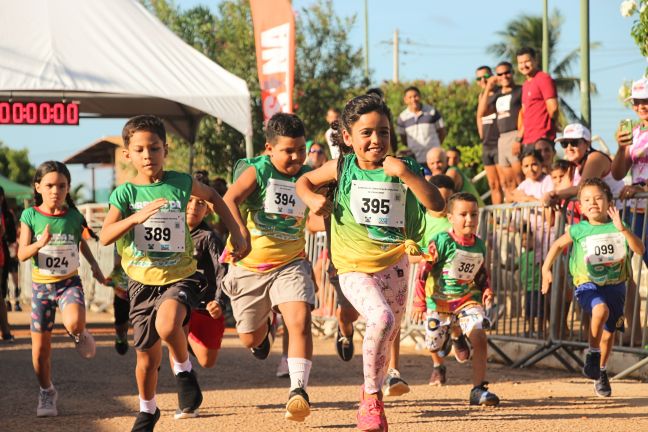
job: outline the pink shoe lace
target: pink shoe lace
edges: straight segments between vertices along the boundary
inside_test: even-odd
[[[387,425],[386,418],[384,412],[384,403],[374,398],[368,398],[361,400],[359,409],[357,415],[357,426],[359,430],[366,431],[382,432],[386,431]]]

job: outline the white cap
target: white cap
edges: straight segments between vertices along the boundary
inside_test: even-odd
[[[624,101],[628,101],[632,99],[648,99],[648,78],[642,78],[633,82],[631,89],[631,95]]]
[[[583,139],[587,141],[591,141],[591,134],[588,128],[578,123],[574,123],[566,126],[564,129],[561,137],[556,139],[555,141],[558,142],[565,140],[570,140]]]

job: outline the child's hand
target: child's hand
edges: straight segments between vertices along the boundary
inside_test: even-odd
[[[485,290],[484,291],[482,295],[482,305],[483,303],[485,309],[489,309],[492,308],[493,304],[493,293],[492,289],[489,288]]]
[[[208,312],[213,319],[219,319],[222,314],[222,310],[220,305],[217,301],[213,300],[208,303],[207,302],[206,308]]]
[[[152,216],[158,212],[160,208],[167,204],[167,199],[163,198],[158,198],[142,208],[139,212],[134,213],[133,217],[137,224],[142,224]]]
[[[333,206],[331,202],[324,196],[319,194],[314,194],[309,200],[307,204],[310,210],[316,215],[324,217],[328,217],[332,212]]]
[[[550,290],[553,276],[551,271],[543,268],[542,271],[542,286],[541,293],[544,295],[548,294]]]
[[[107,280],[104,276],[98,264],[98,263],[95,262],[91,264],[91,270],[94,278],[100,283],[105,285],[107,284]]]
[[[426,311],[424,310],[413,310],[411,314],[411,316],[412,322],[417,324],[423,322],[426,318]]]
[[[611,219],[615,227],[621,232],[625,231],[626,229],[622,222],[619,210],[612,204],[608,209],[608,215]]]
[[[387,176],[401,177],[408,169],[404,163],[399,159],[395,157],[391,156],[387,156],[382,164],[384,172]]]
[[[251,249],[251,243],[249,231],[244,226],[241,231],[235,231],[230,234],[230,242],[233,248],[231,254],[235,261],[238,261],[244,258],[250,253]]]
[[[42,248],[48,244],[52,237],[51,233],[49,231],[50,226],[48,223],[41,234],[41,236],[39,239],[36,243],[38,245],[39,249]]]

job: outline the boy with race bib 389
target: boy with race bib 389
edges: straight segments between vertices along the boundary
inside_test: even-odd
[[[305,259],[305,205],[295,194],[295,181],[311,168],[303,165],[306,155],[305,133],[303,123],[295,114],[277,113],[266,123],[266,155],[238,161],[234,170],[234,182],[225,195],[225,201],[234,215],[243,212],[251,236],[252,250],[248,256],[237,262],[229,256],[230,244],[226,248],[222,260],[231,264],[223,282],[223,290],[230,298],[239,338],[243,345],[251,349],[254,356],[262,360],[268,357],[275,332],[274,312],[280,312],[290,336],[287,359],[291,385],[285,416],[289,420],[302,422],[310,413],[310,401],[306,392],[312,361],[311,309],[316,302],[310,264]]]
[[[406,254],[420,253],[417,243],[425,227],[423,206],[440,212],[445,205],[439,191],[425,180],[421,166],[411,159],[399,159],[387,155],[390,143],[390,110],[377,95],[362,95],[348,102],[338,123],[334,122],[332,138],[340,145],[347,145],[353,148],[353,152],[304,175],[297,183],[297,191],[312,212],[324,216],[331,214],[331,244],[332,260],[338,272],[341,289],[356,310],[366,318],[366,331],[363,343],[363,360],[364,382],[357,420],[358,429],[365,431],[385,431],[388,427],[382,400],[382,387],[389,363],[391,345],[399,330],[402,316],[406,307],[409,262]],[[334,203],[316,192],[321,186],[337,181]]]
[[[143,115],[129,119],[123,129],[124,155],[138,171],[132,182],[126,182],[115,189],[109,198],[110,206],[100,236],[102,244],[107,245],[117,241],[122,266],[129,278],[128,291],[130,306],[130,317],[134,331],[134,346],[137,352],[136,374],[140,403],[140,410],[132,431],[152,431],[160,416],[155,397],[159,367],[162,354],[161,340],[165,341],[174,360],[173,368],[178,390],[178,416],[195,413],[202,401],[202,395],[188,355],[187,339],[182,327],[189,322],[191,309],[195,307],[205,286],[204,278],[196,269],[196,262],[193,256],[193,243],[186,221],[186,206],[192,194],[212,203],[231,233],[235,257],[243,257],[249,249],[245,227],[229,212],[222,199],[215,190],[193,179],[187,174],[164,170],[164,162],[168,152],[165,127],[160,118],[150,115]]]
[[[609,186],[600,178],[590,178],[580,184],[578,196],[582,213],[587,219],[568,227],[567,232],[551,246],[542,268],[542,293],[547,294],[551,288],[553,262],[564,248],[573,245],[570,257],[569,267],[575,289],[575,296],[584,313],[591,315],[589,335],[589,349],[586,355],[583,373],[586,377],[595,380],[595,391],[598,396],[605,397],[611,396],[611,388],[607,374],[606,366],[613,347],[615,330],[624,331],[624,307],[626,292],[626,283],[632,276],[629,249],[639,255],[643,255],[645,247],[641,240],[623,223],[619,212],[614,205],[612,193]]]

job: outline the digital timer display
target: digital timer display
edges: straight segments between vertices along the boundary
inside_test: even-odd
[[[0,101],[0,125],[79,125],[79,103],[50,102],[30,102]]]

